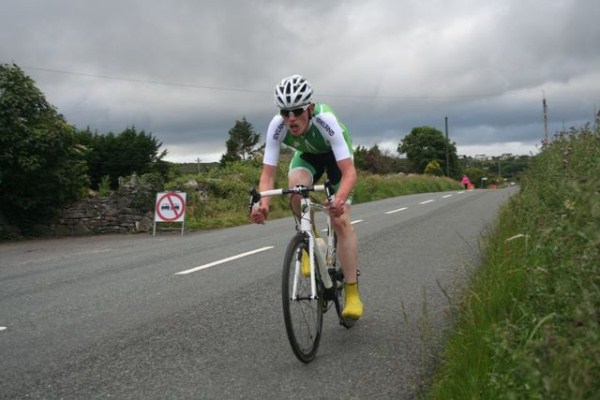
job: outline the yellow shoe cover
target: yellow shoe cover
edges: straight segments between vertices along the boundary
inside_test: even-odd
[[[302,256],[301,261],[302,265],[301,266],[302,274],[305,278],[310,276],[310,258],[308,253],[306,250],[302,250]]]
[[[345,318],[349,318],[357,320],[360,319],[363,313],[363,305],[360,299],[358,292],[358,287],[357,283],[353,283],[349,284],[345,284],[345,303],[344,307],[342,311],[342,316]]]

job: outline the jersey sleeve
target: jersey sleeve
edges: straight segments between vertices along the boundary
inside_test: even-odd
[[[323,136],[331,145],[336,161],[338,161],[352,157],[350,150],[351,145],[348,141],[348,136],[345,134],[343,125],[338,120],[334,114],[330,112],[325,112],[318,114],[315,118],[316,125]]]
[[[282,116],[275,116],[269,124],[266,137],[265,150],[263,160],[263,164],[274,166],[277,166],[279,158],[281,145],[286,134],[286,126]]]

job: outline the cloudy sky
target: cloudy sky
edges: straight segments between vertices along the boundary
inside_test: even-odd
[[[536,154],[544,134],[542,99],[547,98],[548,137],[559,130],[591,122],[600,106],[600,1],[594,0],[323,0],[319,1],[255,0],[174,0],[158,2],[143,0],[0,0],[0,63],[17,63],[70,123],[102,133],[120,132],[130,125],[147,131],[162,142],[170,160],[180,162],[219,161],[234,123],[245,117],[263,137],[269,121],[276,111],[272,98],[273,86],[285,76],[303,74],[314,86],[316,100],[330,104],[350,130],[355,145],[393,150],[412,127],[428,125],[445,132],[445,116],[451,141],[456,143],[459,155]]]

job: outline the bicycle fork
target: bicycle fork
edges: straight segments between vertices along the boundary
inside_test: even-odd
[[[331,289],[333,285],[329,274],[327,270],[327,264],[324,255],[316,244],[314,235],[312,231],[311,219],[306,217],[306,212],[303,211],[300,220],[300,231],[304,233],[308,238],[309,246],[310,272],[311,294],[310,299],[318,299],[318,293],[316,285],[316,275],[317,271],[325,289]],[[299,278],[301,275],[301,253],[296,261],[292,295],[294,299],[297,299],[297,287]],[[307,200],[303,199],[302,202],[302,210],[309,210]]]

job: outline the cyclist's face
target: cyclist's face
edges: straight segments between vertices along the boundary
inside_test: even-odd
[[[309,116],[309,111],[311,114],[315,106],[312,104],[298,116],[291,112],[283,116],[287,127],[293,136],[299,136],[306,132],[309,126],[310,121]]]

